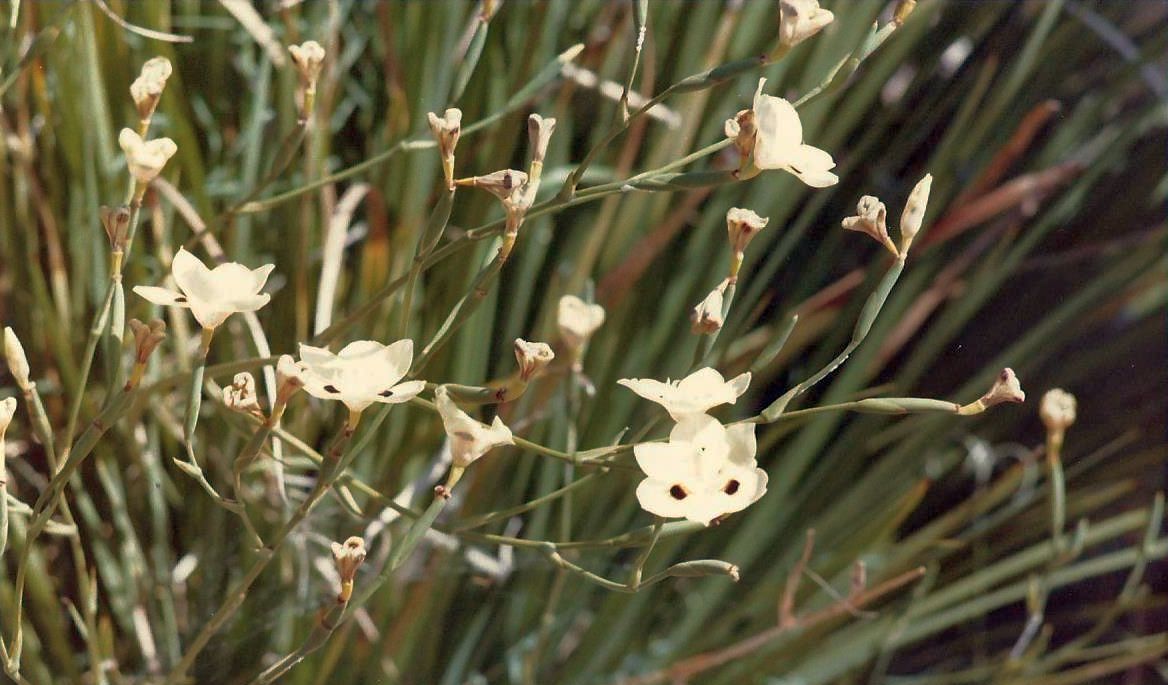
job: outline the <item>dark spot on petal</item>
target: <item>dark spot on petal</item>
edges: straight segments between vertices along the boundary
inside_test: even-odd
[[[393,391],[389,389],[388,389],[379,393],[378,392],[379,396],[387,398],[392,396],[393,395]]]
[[[333,394],[339,394],[340,390],[335,386],[330,384],[331,385],[326,385],[322,388],[326,391]]]
[[[739,490],[740,486],[740,482],[736,479],[732,479],[723,487],[723,492],[729,495],[733,495]]]
[[[188,301],[186,297],[179,295],[181,296],[176,296],[174,300],[177,303],[185,303]]]
[[[678,500],[684,500],[688,495],[688,493],[683,486],[675,484],[670,488],[669,492],[672,497]]]

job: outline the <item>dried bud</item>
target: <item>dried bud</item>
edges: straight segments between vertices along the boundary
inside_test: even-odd
[[[930,174],[926,174],[916,185],[911,192],[902,214],[900,228],[901,239],[900,256],[905,257],[912,242],[922,226],[926,211],[933,178]]]
[[[223,388],[223,402],[228,408],[241,413],[262,417],[263,413],[258,401],[255,380],[251,373],[242,372],[235,375],[232,384]]]
[[[728,234],[731,248],[734,253],[741,255],[751,240],[769,223],[769,219],[760,216],[751,210],[739,208],[731,208],[727,213],[726,217]]]
[[[739,154],[740,162],[740,167],[746,163],[753,153],[755,144],[757,130],[754,109],[746,109],[738,112],[734,118],[725,120],[724,131],[727,138],[733,139],[735,147]]]
[[[991,387],[980,399],[986,408],[1003,403],[1020,403],[1025,401],[1025,394],[1021,387],[1018,379],[1011,368],[1005,368],[999,374]]]
[[[542,164],[545,157],[548,145],[556,124],[556,118],[544,118],[534,113],[528,117],[528,127],[532,158],[532,164]]]
[[[136,349],[136,364],[145,364],[150,356],[156,348],[166,337],[166,325],[161,319],[154,319],[148,325],[136,319],[131,319],[128,324],[134,336]]]
[[[297,361],[290,355],[282,355],[278,360],[276,369],[277,389],[277,406],[283,407],[288,401],[304,384],[305,364]]]
[[[520,378],[526,382],[541,374],[554,359],[554,352],[548,344],[540,342],[530,342],[517,338],[514,343],[516,360],[519,366]]]
[[[874,196],[864,195],[857,204],[857,215],[844,218],[841,225],[845,229],[865,233],[886,247],[895,255],[899,253],[887,230],[885,205]]]
[[[711,291],[692,311],[690,316],[692,333],[702,335],[708,335],[718,332],[723,326],[724,291],[729,283],[724,280],[720,285]]]
[[[451,108],[446,110],[443,117],[438,117],[433,111],[427,114],[428,123],[434,136],[438,143],[445,178],[448,187],[453,188],[454,182],[453,177],[455,149],[461,134],[461,127],[462,111],[456,108]]]
[[[134,101],[140,118],[143,123],[148,123],[156,108],[167,81],[172,73],[172,65],[166,57],[156,57],[149,60],[143,65],[139,77],[133,81],[129,89],[131,96]]]
[[[779,32],[781,45],[788,48],[792,47],[816,34],[833,21],[834,17],[832,12],[820,8],[817,0],[780,0],[780,21]]]
[[[1077,417],[1077,402],[1075,396],[1061,389],[1056,388],[1046,392],[1041,399],[1039,410],[1040,417],[1048,432],[1061,434],[1075,422]]]
[[[11,327],[5,327],[4,332],[4,349],[6,360],[9,370],[17,385],[22,391],[27,392],[35,386],[30,380],[30,367],[22,344]]]
[[[146,186],[159,175],[167,162],[177,152],[177,145],[169,138],[161,138],[145,142],[139,134],[128,128],[123,128],[119,135],[119,144],[125,153],[129,171],[139,185],[140,192],[144,192]]]
[[[578,297],[571,295],[567,295],[560,298],[557,314],[557,322],[560,334],[569,348],[576,350],[582,347],[605,320],[605,310],[599,305],[586,303]]]
[[[332,543],[331,548],[336,566],[341,582],[341,586],[337,601],[343,603],[348,602],[352,594],[354,580],[358,569],[365,559],[367,553],[364,541],[361,537],[354,536],[349,538],[343,543]]]
[[[298,45],[289,45],[288,49],[298,73],[301,86],[308,91],[314,91],[322,69],[326,53],[322,46],[318,42],[310,40]]]
[[[486,190],[502,200],[507,201],[511,199],[513,192],[526,184],[529,177],[524,172],[512,169],[505,169],[482,176],[477,176],[456,180],[456,185],[477,187]]]
[[[100,218],[112,248],[115,251],[124,251],[126,241],[128,236],[129,224],[131,213],[128,207],[120,206],[113,208],[103,205],[100,209]]]
[[[17,399],[10,397],[0,401],[0,464],[3,464],[3,442],[6,431],[10,425],[17,407]],[[4,474],[0,471],[0,485],[3,484]],[[4,496],[3,491],[0,489],[0,497]]]

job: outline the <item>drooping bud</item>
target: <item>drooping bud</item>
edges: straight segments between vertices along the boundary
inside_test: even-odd
[[[232,384],[223,388],[223,402],[230,410],[263,418],[263,413],[258,401],[255,379],[250,373],[242,372],[234,376]]]
[[[926,211],[933,178],[930,174],[926,174],[916,185],[911,192],[907,201],[901,218],[900,231],[901,236],[900,255],[902,259],[906,256],[913,240],[922,226]]]
[[[505,169],[482,176],[476,176],[457,180],[455,185],[476,187],[487,191],[504,201],[510,200],[513,192],[527,183],[528,175],[524,172],[512,169]]]
[[[548,145],[556,124],[556,118],[544,118],[538,114],[532,113],[528,119],[528,127],[532,158],[532,164],[542,164],[545,157]]]
[[[834,17],[833,12],[820,8],[818,0],[780,0],[780,24],[779,29],[780,45],[789,48],[794,46],[816,34],[833,21]]]
[[[22,344],[11,327],[5,327],[4,332],[4,348],[6,360],[9,370],[17,385],[23,392],[27,392],[35,386],[30,380],[31,369]]]
[[[357,571],[365,559],[367,554],[364,540],[360,537],[354,536],[349,538],[343,543],[332,542],[331,548],[334,559],[341,583],[340,589],[337,600],[341,603],[347,603],[352,595],[353,585]]]
[[[739,208],[731,208],[726,216],[728,236],[732,253],[730,275],[731,279],[736,279],[743,260],[745,249],[749,243],[769,222],[769,218],[762,217],[751,210]]]
[[[1061,434],[1075,422],[1077,417],[1077,402],[1075,396],[1061,389],[1056,388],[1046,392],[1041,399],[1039,410],[1040,417],[1048,432]]]
[[[126,156],[128,168],[138,185],[139,197],[144,194],[146,186],[159,175],[167,162],[177,151],[177,146],[173,140],[166,138],[144,141],[140,135],[131,129],[123,128],[119,135],[119,144]]]
[[[122,206],[115,207],[101,206],[100,211],[100,217],[111,246],[114,251],[124,251],[129,229],[129,224],[131,213],[128,207]]]
[[[515,354],[519,368],[520,379],[525,382],[529,381],[542,373],[554,358],[554,352],[548,344],[540,342],[530,342],[517,338],[514,343]]]
[[[1025,401],[1025,394],[1016,375],[1011,368],[1004,368],[998,375],[991,387],[983,396],[973,402],[958,408],[957,413],[963,415],[969,415],[978,414],[993,406],[1004,403],[1020,403]]]
[[[690,316],[692,333],[703,335],[708,335],[718,332],[724,324],[723,312],[724,304],[724,293],[728,284],[728,280],[718,285],[700,302],[693,309]]]
[[[138,77],[132,83],[129,90],[139,115],[144,133],[157,106],[168,79],[172,73],[172,65],[166,57],[156,57],[145,62]]]
[[[841,224],[844,229],[865,233],[883,245],[895,255],[899,255],[898,249],[888,233],[886,221],[886,207],[879,199],[873,196],[866,195],[861,197],[857,205],[857,215],[848,217],[842,220]]]
[[[438,143],[440,155],[447,187],[452,189],[454,185],[453,173],[454,169],[455,149],[461,134],[461,127],[462,111],[456,108],[448,108],[441,118],[431,111],[427,115],[428,122],[434,136]]]

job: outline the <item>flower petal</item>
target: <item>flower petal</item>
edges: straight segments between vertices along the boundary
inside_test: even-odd
[[[266,264],[251,271],[253,282],[253,292],[257,293],[262,290],[275,266],[274,264]]]
[[[717,489],[712,496],[716,503],[715,507],[720,515],[741,511],[751,505],[765,494],[768,481],[768,474],[763,469],[732,466],[723,470],[720,481],[716,483]]]
[[[397,374],[398,378],[404,377],[409,370],[412,363],[414,350],[414,344],[412,340],[407,338],[395,342],[384,349],[384,358],[389,368],[393,369],[393,373]]]
[[[757,450],[757,444],[755,432],[755,424],[743,423],[726,427],[726,437],[729,447],[728,459],[734,464],[754,467]]]
[[[219,303],[203,299],[192,295],[189,299],[191,311],[195,318],[204,329],[214,329],[223,323],[234,311],[222,307]]]
[[[827,187],[837,184],[839,180],[836,174],[829,172],[836,165],[828,152],[809,145],[801,145],[787,161],[786,168],[809,186],[818,188]]]
[[[634,454],[639,467],[647,476],[661,480],[682,479],[694,479],[697,475],[698,453],[691,444],[679,442],[663,443],[655,442],[653,443],[641,443],[634,446]]]
[[[642,508],[649,513],[668,518],[677,518],[686,517],[691,508],[689,500],[697,496],[694,492],[690,491],[684,483],[665,481],[648,478],[639,482],[636,492],[637,499]]]
[[[751,381],[752,377],[750,372],[745,372],[735,377],[726,383],[733,397],[729,402],[733,403],[746,392]]]
[[[166,306],[190,307],[187,298],[181,294],[164,288],[152,286],[134,286],[133,292],[155,304]]]
[[[671,385],[652,379],[620,379],[616,383],[628,388],[638,395],[646,399],[660,403],[664,403],[665,399],[672,389]]]
[[[326,348],[315,347],[302,343],[299,346],[299,356],[301,361],[308,365],[310,369],[314,369],[331,361],[335,358],[334,354]]]
[[[204,298],[210,298],[215,296],[214,289],[210,287],[211,283],[209,276],[211,272],[204,263],[184,248],[180,247],[173,260],[171,266],[172,274],[177,285],[186,295]]]
[[[756,166],[761,169],[783,168],[797,152],[802,142],[802,129],[798,114],[792,105],[784,99],[759,93],[755,97],[754,112],[758,131],[754,152],[754,161]]]
[[[378,402],[390,404],[402,403],[410,400],[425,389],[425,381],[418,380],[416,381],[409,381],[395,385],[378,393],[376,401]]]

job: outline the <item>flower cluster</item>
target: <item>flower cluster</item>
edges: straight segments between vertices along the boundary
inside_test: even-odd
[[[743,423],[726,426],[706,414],[709,409],[727,403],[735,403],[748,387],[751,377],[747,372],[727,381],[713,368],[703,368],[678,381],[664,382],[648,379],[623,379],[617,382],[643,397],[662,405],[676,422],[667,442],[642,443],[633,447],[636,460],[646,477],[638,486],[636,493],[640,504],[648,512],[667,518],[683,518],[706,525],[728,514],[743,510],[766,493],[767,473],[758,467],[755,459],[757,448],[753,424]]]

